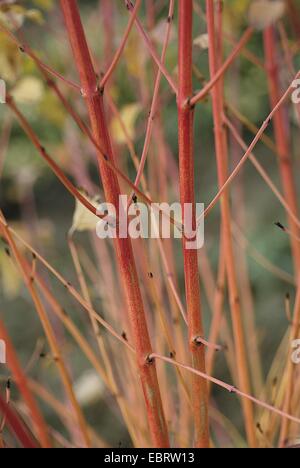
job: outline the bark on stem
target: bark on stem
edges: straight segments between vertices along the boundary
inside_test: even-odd
[[[192,97],[192,37],[193,15],[193,0],[179,0],[179,77],[178,110],[179,152],[180,178],[180,191],[182,208],[187,203],[195,205],[194,168],[194,111],[190,106],[186,106],[186,102]],[[193,366],[196,370],[205,373],[205,348],[197,342],[197,337],[203,337],[204,333],[201,314],[200,287],[198,269],[198,254],[196,250],[187,250],[185,238],[183,242],[186,296],[189,334],[189,344]],[[192,393],[195,430],[195,446],[205,448],[209,446],[208,412],[208,393],[207,382],[194,374],[192,382]],[[193,226],[196,227],[195,211],[194,213]]]
[[[153,445],[160,448],[169,447],[169,441],[167,427],[164,415],[156,371],[155,362],[149,362],[148,357],[152,351],[148,330],[131,243],[129,239],[117,238],[115,242],[116,255],[126,297],[139,370],[147,409],[148,419]],[[89,114],[93,135],[98,145],[104,149],[106,156],[110,162],[114,160],[112,147],[105,117],[103,97],[104,90],[97,89],[97,81],[79,12],[76,0],[61,0],[61,6],[64,16],[67,30],[72,48],[75,61],[80,77],[83,95],[85,99]],[[116,176],[111,169],[107,167],[100,154],[98,155],[99,169],[107,203],[112,203],[115,208],[119,206],[120,187]]]

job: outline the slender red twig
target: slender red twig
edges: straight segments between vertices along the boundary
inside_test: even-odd
[[[77,189],[64,173],[45,148],[41,143],[37,135],[24,115],[17,106],[12,97],[7,93],[7,103],[18,119],[23,129],[38,151],[40,155],[48,165],[56,176],[69,192],[69,193],[92,213],[100,219],[105,218],[105,215],[100,214],[95,206],[91,204],[89,200]],[[104,165],[126,182],[127,185],[132,189],[137,196],[149,206],[153,206],[155,210],[161,213],[163,217],[169,220],[171,224],[180,228],[181,224],[173,218],[165,211],[160,208],[159,204],[155,203],[134,184],[125,176],[121,170],[117,168],[113,161],[109,160],[105,154],[104,150],[95,142],[95,146],[99,153],[99,157],[101,157]]]

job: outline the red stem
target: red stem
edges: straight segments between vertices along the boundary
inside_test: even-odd
[[[193,133],[194,115],[193,109],[185,104],[192,95],[192,48],[193,0],[179,0],[179,80],[178,103],[179,147],[180,181],[181,204],[183,208],[186,203],[195,205],[194,168],[194,137]],[[197,337],[203,337],[204,333],[201,314],[200,291],[198,268],[198,254],[196,250],[187,250],[186,245],[186,239],[183,243],[184,257],[184,266],[188,320],[190,353],[192,357],[193,367],[205,374],[205,348],[197,343]],[[209,447],[208,412],[208,391],[206,381],[198,376],[194,375],[192,383],[193,387],[192,392],[195,428],[195,447]],[[194,218],[194,227],[197,222]]]
[[[127,302],[140,375],[147,409],[148,420],[153,443],[157,447],[169,447],[169,441],[167,427],[164,415],[156,371],[155,363],[149,361],[148,357],[152,351],[144,309],[139,285],[137,272],[130,240],[118,238],[115,243],[116,254]],[[105,154],[110,161],[114,160],[112,147],[105,117],[103,95],[97,88],[97,81],[79,12],[76,0],[61,0],[61,6],[80,79],[88,110],[94,138],[99,146],[105,149]],[[120,187],[117,178],[112,170],[108,168],[100,154],[98,160],[100,173],[107,202],[112,203],[115,208],[119,206]]]

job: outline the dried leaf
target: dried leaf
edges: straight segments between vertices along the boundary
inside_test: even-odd
[[[127,134],[132,141],[135,137],[135,126],[137,118],[141,110],[141,105],[137,103],[127,105],[121,110],[120,115],[121,119],[126,130]],[[119,118],[115,117],[112,121],[111,126],[111,132],[113,137],[117,143],[121,144],[126,143],[126,135],[120,122]]]

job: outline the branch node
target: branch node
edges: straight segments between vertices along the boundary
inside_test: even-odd
[[[98,86],[97,90],[98,88],[98,94],[99,92],[100,96],[103,96],[105,91],[105,86]]]
[[[155,359],[154,358],[151,354],[147,356],[146,359],[146,364],[150,366],[154,364],[155,363]]]

